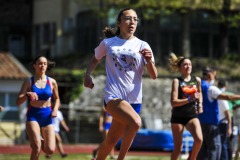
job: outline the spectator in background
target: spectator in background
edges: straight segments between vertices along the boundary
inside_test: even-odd
[[[232,155],[237,151],[238,145],[238,128],[239,120],[237,120],[239,116],[238,117],[238,112],[240,111],[236,110],[240,104],[240,100],[236,100],[234,101],[228,101],[230,114],[231,114],[232,126],[232,134],[228,139],[228,155],[229,159],[232,159]],[[227,90],[227,87],[224,88],[226,88],[224,92],[224,93],[229,94],[234,94],[234,93]]]
[[[108,113],[107,112],[104,107],[102,107],[101,114],[99,118],[99,130],[102,134],[103,135],[103,139],[105,139],[110,128],[112,121],[112,116]],[[97,147],[97,148],[93,150],[93,156],[92,160],[95,160],[99,147]],[[114,159],[114,147],[110,153],[110,159]]]
[[[221,139],[222,150],[221,153],[221,160],[228,160],[232,157],[229,157],[228,152],[228,138],[231,136],[232,132],[231,114],[230,114],[228,101],[227,100],[223,100],[219,99],[218,101],[219,119],[220,119],[219,128]],[[219,80],[218,83],[218,87],[224,94],[226,87],[226,82],[223,80]]]
[[[65,121],[61,111],[59,110],[58,109],[57,116],[58,117],[53,118],[53,122],[55,133],[56,142],[57,148],[62,158],[68,157],[67,156],[67,155],[64,150],[63,147],[62,139],[59,133],[60,132],[60,128],[62,126],[66,132],[69,132],[70,130],[68,126]],[[46,154],[46,158],[51,158],[51,154]],[[61,123],[61,126],[60,125]]]
[[[201,147],[202,141],[202,133],[200,124],[198,118],[197,119],[198,113],[203,113],[202,106],[201,81],[200,77],[191,76],[192,68],[192,64],[189,58],[181,57],[175,57],[177,56],[171,52],[169,60],[169,64],[172,71],[179,71],[181,74],[181,76],[177,78],[174,78],[172,83],[171,102],[172,107],[171,126],[173,135],[174,143],[174,149],[171,155],[171,160],[177,160],[181,153],[182,147],[182,135],[185,127],[190,133],[193,137],[194,141],[193,147],[188,159],[191,160],[195,160]]]
[[[203,136],[203,143],[197,159],[200,160],[220,160],[221,152],[221,139],[219,129],[219,125],[220,121],[219,117],[218,100],[218,99],[227,100],[238,100],[240,99],[240,95],[233,94],[231,95],[223,93],[220,89],[213,85],[216,77],[216,70],[210,67],[204,67],[202,71],[202,83],[201,88],[202,86],[203,104],[203,113],[199,114],[199,119],[201,124]]]
[[[235,139],[238,139],[238,142],[236,146],[237,149],[234,151],[235,155],[235,158],[233,159],[237,160],[239,159],[240,147],[240,109],[239,111],[240,105],[240,101],[233,101],[235,102],[233,107],[234,113],[234,120],[237,130],[237,138]]]

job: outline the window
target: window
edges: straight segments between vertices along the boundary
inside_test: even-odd
[[[4,93],[0,93],[0,105],[4,106],[5,104],[5,94]]]
[[[0,111],[0,120],[3,121],[19,121],[19,109],[16,104],[16,102],[18,94],[16,93],[11,93],[5,92],[7,93],[0,93],[0,101],[1,105],[5,108],[4,109],[1,113]]]
[[[17,108],[16,102],[18,95],[18,93],[0,93],[0,105],[4,106],[5,107],[9,107],[10,110],[13,110],[11,109],[16,110]]]
[[[73,30],[73,22],[72,18],[67,17],[67,18],[64,19],[63,28],[64,32],[67,33],[74,31]]]
[[[43,25],[43,34],[42,32],[43,36],[43,41],[42,41],[44,45],[48,45],[50,42],[50,27],[48,23],[47,23]]]
[[[56,40],[56,23],[42,23],[44,24],[35,25],[34,28],[34,39],[33,37],[34,43],[34,49],[35,53],[34,54],[36,55],[43,51],[44,50],[46,50],[50,52],[51,45],[55,44]],[[47,53],[49,54],[45,56],[47,56],[51,55],[51,53]]]
[[[18,95],[17,93],[9,93],[9,106],[12,107],[17,107],[16,102]]]
[[[13,54],[19,57],[23,57],[25,52],[24,49],[25,45],[25,41],[24,36],[20,35],[10,35],[8,39],[9,41],[9,51]]]

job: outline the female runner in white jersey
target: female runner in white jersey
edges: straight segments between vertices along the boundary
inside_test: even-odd
[[[112,124],[107,136],[100,146],[99,151],[97,156],[97,160],[104,160],[121,137],[122,139],[121,147],[118,156],[118,160],[124,159],[128,151],[137,132],[141,126],[141,119],[138,113],[140,112],[142,101],[142,77],[144,70],[145,65],[149,74],[152,79],[156,79],[158,74],[155,66],[154,59],[150,46],[145,42],[134,36],[138,22],[138,17],[135,11],[129,7],[119,12],[117,19],[117,28],[116,32],[109,28],[105,29],[104,33],[107,38],[103,40],[97,48],[95,48],[95,54],[91,60],[87,68],[84,83],[85,87],[93,88],[94,84],[90,75],[97,65],[100,60],[105,56],[106,73],[107,77],[104,97],[105,107],[108,113],[110,113],[113,118]]]

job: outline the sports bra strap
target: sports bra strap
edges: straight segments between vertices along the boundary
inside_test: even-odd
[[[53,89],[53,87],[49,77],[47,75],[47,84],[51,87],[49,88]]]
[[[47,84],[51,85],[50,84],[50,81],[48,75],[47,77]]]
[[[50,85],[51,89],[53,89],[52,85],[50,81],[50,78],[47,76],[46,75],[47,79],[47,84]],[[30,80],[31,80],[31,86],[35,85],[34,84],[34,76],[32,76]]]

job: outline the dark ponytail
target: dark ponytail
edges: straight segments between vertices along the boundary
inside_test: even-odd
[[[108,38],[114,37],[116,35],[116,31],[115,28],[107,27],[103,30],[103,32],[105,37]]]
[[[40,59],[42,57],[47,59],[47,66],[48,64],[47,70],[50,70],[56,66],[56,63],[52,61],[48,60],[49,59],[42,55],[40,55],[38,56],[33,60],[32,65],[37,63],[38,59]]]

